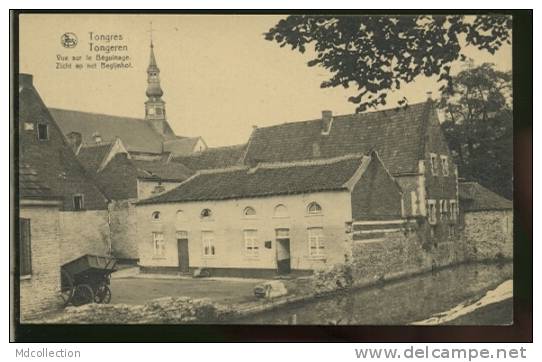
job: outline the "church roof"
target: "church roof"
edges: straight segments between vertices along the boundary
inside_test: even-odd
[[[202,152],[195,153],[189,156],[174,157],[172,161],[181,163],[194,171],[210,169],[223,168],[234,166],[241,165],[243,156],[246,149],[246,144],[239,145],[230,146],[209,148]]]
[[[246,164],[253,162],[283,162],[303,159],[333,157],[354,153],[365,153],[375,149],[392,174],[417,172],[418,160],[423,158],[425,127],[430,116],[436,117],[436,112],[429,101],[399,108],[356,114],[334,116],[329,134],[321,134],[321,119],[289,123],[255,129],[249,141],[246,155],[244,160]]]
[[[302,161],[290,163],[278,163],[260,164],[254,168],[243,166],[214,170],[200,171],[176,188],[161,195],[140,201],[141,204],[235,199],[269,196],[347,190],[347,183],[360,168],[370,162],[371,157],[360,155],[349,155],[334,159]]]
[[[86,112],[53,108],[48,108],[51,114],[65,135],[73,131],[81,133],[83,143],[90,144],[94,143],[93,135],[97,132],[105,143],[114,141],[116,137],[121,138],[128,151],[133,152],[162,153],[162,143],[164,139],[147,121],[143,119]]]
[[[459,182],[459,198],[461,203],[460,208],[466,212],[502,210],[508,210],[513,209],[513,202],[493,192],[476,182]]]

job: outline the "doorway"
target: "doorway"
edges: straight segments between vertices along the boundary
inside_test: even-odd
[[[177,232],[178,259],[179,263],[179,268],[182,273],[189,273],[189,260],[188,241],[187,232]]]
[[[276,246],[277,270],[278,274],[282,275],[290,273],[291,269],[290,241],[289,234],[289,229],[276,229]]]

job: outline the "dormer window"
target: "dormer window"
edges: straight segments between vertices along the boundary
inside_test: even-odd
[[[446,156],[441,156],[441,160],[442,170],[443,176],[448,176],[449,174],[449,170],[448,157]]]
[[[432,175],[434,176],[438,174],[438,159],[437,154],[433,153],[430,153],[430,157],[431,169]]]
[[[48,125],[46,124],[40,123],[42,124],[38,124],[38,132],[37,134],[38,140],[48,140]]]
[[[82,194],[77,194],[73,196],[73,202],[74,210],[76,211],[80,211],[84,209],[84,199]]]

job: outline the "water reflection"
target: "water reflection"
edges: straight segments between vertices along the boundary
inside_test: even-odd
[[[429,317],[433,314],[448,310],[461,302],[469,299],[481,297],[487,290],[493,288],[505,280],[512,278],[512,264],[499,265],[487,264],[470,264],[447,269],[371,288],[317,299],[310,302],[301,303],[251,316],[234,322],[244,324],[290,324],[345,325],[352,324],[375,325],[403,325]]]

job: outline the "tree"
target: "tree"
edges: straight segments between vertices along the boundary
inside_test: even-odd
[[[331,78],[321,83],[322,88],[342,86],[346,88],[353,86],[357,87],[358,94],[348,99],[357,105],[358,112],[381,105],[385,105],[388,91],[396,89],[422,75],[428,77],[436,75],[442,84],[441,91],[451,87],[450,64],[455,61],[467,59],[462,52],[462,44],[475,47],[493,54],[505,43],[510,44],[512,19],[508,16],[494,15],[462,16],[456,15],[428,16],[424,15],[384,16],[352,16],[292,15],[280,21],[265,34],[266,40],[275,41],[282,47],[289,45],[294,50],[304,53],[308,46],[312,46],[317,56],[308,62],[309,66],[321,66],[331,72]],[[398,103],[405,104],[409,101],[405,98]]]
[[[452,80],[452,87],[444,90],[438,106],[444,111],[445,118],[442,127],[451,151],[459,170],[461,177],[479,182],[490,189],[508,198],[512,198],[513,182],[513,132],[511,72],[503,72],[495,70],[494,64],[485,63],[475,67],[469,62],[468,68],[458,73]]]

